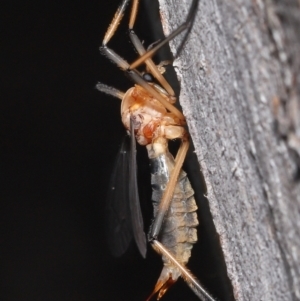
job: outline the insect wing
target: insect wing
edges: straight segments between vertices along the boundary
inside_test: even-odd
[[[128,247],[131,240],[134,236],[135,241],[142,256],[146,257],[146,237],[144,231],[143,221],[139,198],[137,178],[136,147],[134,131],[130,138],[127,134],[124,138],[114,166],[110,181],[106,205],[107,231],[108,242],[111,252],[114,256],[119,257],[124,254]]]
[[[133,232],[131,223],[131,219],[129,203],[129,185],[128,181],[130,158],[130,138],[126,135],[123,140],[120,150],[117,156],[111,177],[109,187],[107,198],[106,207],[107,229],[108,243],[112,254],[117,257],[123,255],[127,249],[129,244],[133,237]]]
[[[137,178],[137,174],[136,151],[136,142],[134,132],[134,127],[131,119],[130,129],[131,135],[131,148],[130,155],[129,178],[129,195],[131,216],[133,233],[136,243],[141,254],[144,258],[146,255],[146,236],[144,232],[144,227],[140,204],[138,189]]]

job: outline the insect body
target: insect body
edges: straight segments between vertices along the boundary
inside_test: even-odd
[[[197,231],[195,227],[198,225],[198,221],[196,212],[197,208],[194,197],[194,192],[191,187],[190,183],[184,171],[181,171],[175,187],[170,207],[166,216],[160,233],[158,239],[183,266],[187,263],[191,255],[191,250],[194,243],[197,242]],[[153,190],[152,199],[154,210],[154,219],[157,213],[164,190],[168,183],[170,176],[175,164],[173,156],[165,148],[165,152],[157,156],[151,144],[148,149],[151,165],[151,181]],[[167,256],[163,256],[164,266],[155,288],[154,292],[160,289],[159,299],[167,288],[177,280],[181,273],[177,266],[173,264]]]
[[[160,206],[164,191],[169,182],[171,174],[174,169],[175,163],[174,159],[168,150],[168,140],[185,137],[186,133],[181,120],[176,117],[173,113],[169,113],[162,104],[141,87],[137,86],[127,91],[123,98],[121,108],[122,120],[125,127],[129,130],[133,127],[136,139],[142,145],[146,145],[151,163],[152,182],[153,192],[152,196],[154,211],[154,220],[160,211]],[[159,234],[159,240],[173,255],[181,264],[185,265],[190,257],[192,245],[197,239],[196,227],[198,223],[196,211],[197,207],[193,195],[194,193],[187,178],[185,173],[181,170],[171,198],[169,208],[163,222],[163,225]],[[155,289],[154,292],[160,290],[159,298],[173,282],[174,283],[181,274],[177,267],[165,256],[163,255],[164,267]],[[154,239],[156,235],[153,232],[154,228],[152,228],[149,234],[149,240]]]
[[[184,115],[173,105],[176,99],[173,90],[164,78],[160,69],[154,64],[151,57],[158,49],[185,29],[190,30],[199,0],[193,0],[187,21],[170,35],[150,50],[146,51],[132,29],[137,12],[138,1],[134,0],[132,8],[129,26],[131,40],[141,56],[131,65],[106,46],[114,33],[124,13],[126,5],[130,0],[123,0],[116,14],[105,35],[101,49],[102,52],[128,74],[131,79],[135,82],[135,86],[124,93],[101,83],[97,83],[97,88],[101,91],[122,99],[121,108],[122,122],[131,136],[131,148],[129,185],[132,185],[128,193],[131,222],[130,226],[135,240],[142,256],[146,254],[146,242],[137,190],[135,147],[135,139],[142,145],[146,145],[151,164],[152,176],[154,218],[148,238],[154,249],[163,256],[164,267],[153,292],[148,300],[158,292],[159,299],[181,275],[191,288],[201,300],[214,300],[202,287],[195,278],[185,267],[190,257],[192,246],[197,240],[197,232],[195,228],[198,224],[196,211],[197,207],[193,195],[194,193],[186,176],[181,168],[189,146],[188,135],[184,127],[185,123]],[[156,79],[159,84],[152,82],[147,82],[135,68],[142,63],[145,63],[149,71]],[[168,152],[168,141],[172,139],[181,139],[181,144],[175,158]],[[120,239],[120,225],[124,224],[124,220],[121,216],[115,240]],[[127,239],[122,238],[122,243],[116,244],[121,246],[118,254],[122,254]],[[130,235],[125,236],[130,239]]]

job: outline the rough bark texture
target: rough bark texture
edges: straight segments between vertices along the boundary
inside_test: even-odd
[[[221,243],[227,267],[228,275],[233,285],[236,300],[300,300],[300,182],[294,178],[299,166],[300,143],[299,92],[300,38],[298,33],[300,26],[300,4],[295,0],[285,1],[281,4],[271,0],[265,1],[214,1],[200,0],[198,15],[184,51],[174,65],[178,75],[181,86],[180,102],[184,112],[208,188],[208,197],[213,218]],[[160,0],[162,21],[166,35],[173,30],[185,19],[191,0]],[[180,39],[171,42],[173,52]]]

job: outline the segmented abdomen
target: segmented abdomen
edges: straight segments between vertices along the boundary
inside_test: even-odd
[[[184,265],[187,263],[191,255],[191,251],[193,244],[197,242],[197,233],[196,226],[199,224],[196,211],[197,207],[194,197],[194,192],[187,177],[185,172],[181,171],[172,199],[169,210],[164,220],[158,239],[173,255],[178,261]],[[170,153],[166,153],[155,158],[150,159],[151,165],[151,181],[153,192],[152,199],[154,210],[154,218],[156,215],[158,206],[162,197],[164,191],[169,180],[170,174],[174,166],[174,158]],[[167,266],[171,264],[167,259],[163,257],[164,264]]]

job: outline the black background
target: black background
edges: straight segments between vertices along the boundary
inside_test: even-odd
[[[124,133],[120,118],[120,101],[104,95],[94,88],[98,80],[125,91],[132,85],[120,70],[99,53],[99,47],[107,27],[120,1],[26,1],[2,3],[3,25],[1,26],[4,37],[1,42],[2,53],[1,58],[1,106],[0,110],[1,132],[1,196],[0,271],[1,275],[0,300],[40,301],[55,300],[145,300],[151,291],[162,268],[161,259],[149,249],[147,260],[141,258],[134,245],[123,258],[115,260],[108,251],[105,236],[104,204],[112,166]],[[226,299],[215,269],[209,254],[215,253],[210,249],[198,252],[196,246],[190,267],[203,281],[211,292],[221,299]],[[127,17],[110,46],[131,62],[136,56],[126,31]],[[141,7],[136,33],[149,44],[154,41],[145,7]],[[167,294],[163,300],[198,300],[181,280]]]

